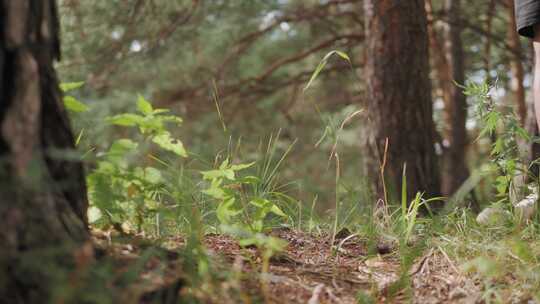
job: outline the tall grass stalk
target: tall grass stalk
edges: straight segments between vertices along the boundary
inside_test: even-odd
[[[401,205],[402,217],[405,218],[407,214],[407,195],[408,197],[407,188],[406,169],[406,162],[403,167],[402,178],[402,190]]]
[[[216,110],[224,132],[227,133],[227,127],[226,125],[220,109],[219,102],[219,95],[217,85],[215,79],[213,79],[212,82],[213,88],[212,86],[213,91],[212,92],[212,97],[214,101],[216,108]]]
[[[330,251],[333,248],[337,232],[338,223],[339,217],[339,195],[340,173],[340,164],[339,155],[340,154],[336,153],[334,155],[336,163],[335,182],[335,212],[333,228],[332,237],[330,245]]]
[[[309,220],[308,231],[311,235],[314,224],[313,215],[316,203],[317,203],[318,197],[316,194],[312,202],[310,210],[310,215]]]

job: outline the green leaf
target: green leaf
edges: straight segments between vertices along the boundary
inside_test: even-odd
[[[150,115],[152,116],[146,116],[139,124],[140,130],[142,134],[154,133],[155,134],[162,134],[166,132],[166,129],[164,128],[163,121],[158,117],[154,116]]]
[[[208,180],[210,180],[222,178],[226,178],[233,181],[235,180],[235,174],[233,170],[229,169],[220,169],[218,170],[212,170],[204,171],[200,172],[203,174],[203,179]]]
[[[116,203],[116,193],[112,183],[111,174],[108,169],[104,169],[102,172],[100,168],[100,171],[95,171],[91,174],[87,176],[87,180],[89,188],[89,194],[91,205],[98,208],[101,212],[102,215],[105,214],[109,215],[104,218],[109,223],[115,213],[119,213],[120,209]],[[107,162],[100,162],[99,166],[105,165],[108,166],[113,166]],[[92,217],[97,220],[97,213],[94,209]]]
[[[160,170],[157,169],[152,167],[146,167],[144,170],[144,176],[146,181],[152,184],[159,184],[163,182],[163,178]]]
[[[241,247],[252,246],[256,246],[259,248],[264,250],[264,256],[270,257],[276,253],[284,250],[288,244],[286,241],[279,238],[268,236],[260,233],[256,233],[248,237],[244,237],[239,240],[239,244]]]
[[[155,115],[171,112],[170,111],[169,109],[168,109],[156,109],[151,113]],[[174,115],[173,117],[175,117]]]
[[[137,150],[138,144],[129,139],[119,139],[114,142],[108,152],[107,155],[108,158],[113,161],[118,161],[123,159],[127,153]]]
[[[228,180],[234,181],[235,179],[235,174],[234,170],[230,169],[226,169],[228,170],[222,170],[223,173],[225,178],[230,179]]]
[[[116,115],[107,119],[109,123],[116,125],[123,126],[135,126],[139,125],[143,123],[144,117],[141,116],[136,114],[125,113],[123,114]]]
[[[265,217],[266,217],[268,213],[273,213],[276,215],[283,217],[287,217],[287,215],[274,203],[266,199],[258,198],[256,198],[252,200],[251,199],[250,204],[255,206],[259,208],[259,210],[256,215],[255,218],[257,220],[263,221]]]
[[[264,227],[263,220],[266,216],[266,212],[264,215],[256,217],[253,221],[252,220],[251,226],[254,232],[262,232],[262,231]]]
[[[499,194],[505,194],[508,187],[508,178],[507,180],[506,176],[497,176],[495,184],[496,184],[496,188]]]
[[[89,110],[89,107],[83,103],[71,96],[65,96],[63,99],[64,105],[67,110],[78,113],[84,112]]]
[[[259,208],[265,208],[265,207],[270,205],[271,203],[271,202],[265,199],[260,198],[256,198],[252,200],[251,199],[250,204],[251,204]]]
[[[64,92],[72,91],[81,87],[84,85],[84,82],[69,82],[67,83],[61,83],[60,85],[60,89]]]
[[[351,61],[348,55],[343,52],[335,50],[333,50],[325,55],[323,59],[321,61],[312,75],[308,83],[304,88],[303,91],[306,91],[312,84],[326,65],[330,57],[334,55],[337,55],[350,63],[351,65]]]
[[[174,153],[182,157],[186,157],[188,156],[187,152],[184,147],[182,142],[178,140],[172,138],[169,132],[165,132],[152,138],[152,141],[156,144],[162,148],[166,150]]]
[[[517,165],[516,160],[512,159],[508,159],[504,164],[504,166],[503,166],[507,171],[510,175],[513,175],[517,167]]]
[[[531,139],[531,138],[527,131],[524,129],[520,127],[517,127],[516,130],[516,134],[526,141],[530,141]]]
[[[237,215],[239,215],[242,211],[235,207],[235,199],[234,197],[230,197],[224,201],[219,204],[217,209],[216,212],[218,219],[222,224],[226,224],[231,223],[232,218]]]
[[[179,125],[183,122],[182,118],[179,117],[174,115],[165,115],[163,116],[158,116],[161,121],[164,122],[177,123],[175,124]],[[157,111],[160,111],[158,110],[154,111],[154,113],[155,115]]]
[[[493,134],[491,133],[496,130],[497,125],[501,118],[499,113],[497,112],[491,112],[487,115],[486,122],[486,127],[488,130],[489,134]]]
[[[157,201],[153,200],[145,200],[145,206],[148,210],[157,211],[159,209],[160,205]]]
[[[215,179],[214,181],[213,179],[209,188],[205,190],[203,190],[203,193],[212,197],[216,199],[224,199],[228,195],[227,194],[223,189],[221,186],[222,184],[222,180],[220,179]]]
[[[274,214],[279,216],[284,217],[286,218],[287,216],[276,204],[272,204],[270,211],[270,212],[274,213]]]
[[[504,143],[503,139],[499,137],[493,145],[493,150],[492,148],[491,154],[492,156],[497,155],[503,152],[504,147]]]
[[[149,115],[153,113],[153,109],[151,103],[146,100],[143,96],[139,94],[138,97],[137,105],[137,109],[142,113],[146,115]]]
[[[114,142],[109,152],[119,149],[123,151],[132,150],[133,150],[137,149],[138,145],[138,144],[130,139],[119,139]]]
[[[239,246],[243,247],[254,246],[258,246],[260,245],[258,239],[257,239],[254,237],[250,238],[241,239],[238,241],[239,245]]]
[[[254,163],[247,164],[231,165],[229,167],[229,162],[227,158],[221,164],[218,169],[214,170],[202,171],[203,179],[210,180],[220,178],[226,178],[232,181],[236,180],[235,171],[243,170],[250,167],[254,165]]]
[[[242,177],[236,180],[239,181],[237,182],[244,184],[256,185],[260,183],[261,181],[261,179],[255,176],[244,176],[246,177]]]
[[[220,164],[219,169],[227,169],[225,168],[229,167],[229,159],[227,158]]]
[[[232,165],[231,164],[230,169],[234,171],[238,171],[246,169],[251,167],[256,163],[254,162],[247,164],[242,164]]]
[[[225,196],[225,192],[220,188],[209,188],[205,190],[203,190],[203,193],[207,195],[216,199],[223,199]]]
[[[201,171],[202,176],[203,174],[203,179],[206,180],[212,180],[220,178],[224,176],[221,170],[209,170],[205,171]]]

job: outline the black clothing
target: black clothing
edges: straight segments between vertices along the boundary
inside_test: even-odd
[[[519,34],[530,38],[534,38],[534,26],[540,23],[540,0],[516,0],[515,3],[516,17],[517,29]]]

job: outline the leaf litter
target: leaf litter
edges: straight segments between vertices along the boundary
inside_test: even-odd
[[[311,304],[326,303],[411,303],[456,303],[482,303],[479,283],[464,274],[441,248],[432,249],[417,259],[404,277],[397,250],[385,254],[369,254],[367,242],[356,235],[348,235],[342,239],[336,238],[335,246],[331,246],[331,235],[316,235],[284,228],[272,230],[271,235],[288,241],[286,250],[270,259],[269,273],[260,274],[261,255],[255,247],[242,248],[234,238],[220,234],[206,234],[203,242],[214,261],[221,261],[218,267],[224,271],[234,271],[242,275],[238,282],[223,280],[219,288],[224,289],[211,296],[202,291],[195,292],[186,283],[190,278],[184,278],[181,259],[176,250],[162,249],[164,253],[160,258],[153,257],[146,260],[138,279],[129,290],[139,298],[138,303],[163,303],[163,299],[179,300],[189,289],[192,297],[203,303],[307,303]],[[101,233],[94,231],[94,241],[122,265],[120,272],[125,271],[142,259],[146,241],[128,240],[124,243],[111,242]],[[186,245],[182,236],[169,239],[167,247],[181,249]],[[267,286],[267,290],[261,287],[261,281]]]

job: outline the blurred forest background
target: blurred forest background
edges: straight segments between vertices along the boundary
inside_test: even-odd
[[[369,99],[366,87],[366,56],[369,46],[365,39],[366,23],[362,1],[352,0],[150,0],[127,0],[101,1],[61,0],[63,60],[57,65],[62,81],[84,81],[85,85],[77,97],[91,105],[92,113],[77,116],[75,130],[85,129],[82,141],[108,147],[113,137],[125,131],[100,123],[106,116],[135,108],[135,95],[140,92],[158,107],[166,107],[185,119],[183,126],[174,132],[196,157],[190,161],[212,163],[216,154],[227,149],[236,151],[245,160],[255,160],[270,138],[279,135],[278,147],[284,151],[295,143],[281,174],[286,180],[294,181],[289,190],[302,201],[310,203],[317,195],[319,211],[331,208],[335,183],[333,161],[328,160],[339,132],[338,150],[341,165],[342,179],[340,192],[361,194],[368,206],[374,202],[369,194],[363,160],[369,127],[366,115],[356,115],[340,130],[342,122],[353,113],[366,109]],[[532,48],[528,41],[516,35],[512,0],[455,1],[426,0],[429,39],[431,95],[437,132],[433,143],[440,162],[443,195],[451,196],[472,172],[486,162],[491,149],[489,140],[476,140],[480,129],[472,104],[453,82],[464,83],[466,79],[482,83],[486,78],[497,85],[492,97],[499,107],[509,106],[533,133],[534,122],[527,93],[531,85]],[[338,56],[330,57],[326,66],[308,90],[303,90],[320,61],[332,50],[338,50],[350,56],[350,63]],[[489,187],[476,187],[475,199],[481,202],[489,201]]]

